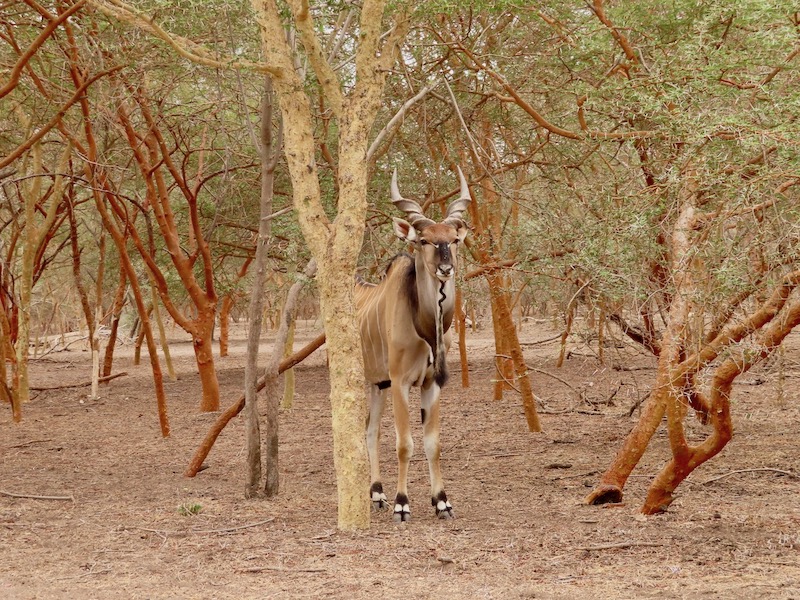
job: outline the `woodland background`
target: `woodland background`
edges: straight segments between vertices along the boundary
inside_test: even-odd
[[[665,415],[671,457],[656,476],[641,510],[649,514],[667,510],[676,487],[698,466],[720,452],[732,436],[732,383],[751,368],[785,358],[782,343],[800,321],[798,154],[800,14],[779,1],[693,2],[399,3],[151,1],[0,2],[0,393],[7,420],[24,421],[30,398],[28,363],[86,339],[94,352],[94,377],[113,377],[116,340],[147,345],[162,436],[170,433],[161,361],[173,376],[165,323],[180,328],[192,342],[202,412],[220,409],[219,361],[225,357],[231,321],[284,328],[275,359],[292,331],[282,309],[326,324],[332,375],[346,353],[348,310],[334,329],[334,317],[356,271],[374,282],[397,246],[390,234],[389,177],[396,168],[404,195],[418,199],[434,218],[457,190],[456,165],[463,169],[471,185],[470,238],[459,275],[464,311],[457,328],[481,324],[494,332],[494,396],[519,390],[528,429],[539,429],[535,397],[518,330],[526,318],[558,321],[561,368],[577,314],[585,314],[596,362],[606,365],[609,344],[623,339],[658,361],[639,419],[586,501],[619,503],[627,479]],[[335,455],[359,457],[358,443],[345,451],[363,417],[363,398],[331,376]],[[361,490],[358,477],[339,481],[339,527],[364,528],[363,503],[353,509],[341,489]],[[689,408],[708,427],[699,439],[686,434]],[[304,178],[297,155],[304,152],[314,184]],[[319,286],[305,285],[319,263]],[[293,283],[296,302],[285,301]]]

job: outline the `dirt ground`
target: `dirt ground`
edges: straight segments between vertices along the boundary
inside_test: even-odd
[[[653,382],[655,361],[631,348],[607,348],[604,366],[577,334],[570,344],[573,353],[562,369],[555,369],[558,341],[535,344],[556,334],[547,323],[529,323],[521,330],[534,387],[543,402],[543,434],[527,433],[519,396],[510,390],[503,401],[492,401],[492,342],[488,331],[469,334],[470,388],[461,389],[457,352],[450,351],[451,383],[443,392],[443,471],[457,519],[442,522],[434,518],[418,420],[414,419],[416,448],[409,481],[413,520],[408,525],[396,526],[388,513],[373,514],[371,530],[356,534],[337,532],[327,375],[320,351],[298,368],[295,407],[281,414],[281,494],[276,500],[244,500],[244,428],[239,417],[226,428],[208,458],[209,468],[190,480],[182,472],[216,415],[198,413],[200,391],[188,343],[173,346],[180,380],[166,382],[172,431],[168,440],[160,437],[148,362],[133,366],[130,346],[119,347],[115,370],[129,373],[102,389],[99,399],[89,399],[87,387],[35,392],[20,424],[11,424],[9,407],[0,407],[0,599],[209,598],[501,598],[755,598],[800,599],[800,455],[799,339],[795,333],[782,371],[775,365],[748,373],[734,389],[735,437],[723,453],[689,477],[667,515],[644,517],[638,513],[649,482],[668,456],[665,434],[660,432],[627,485],[624,505],[592,508],[581,503],[635,422],[627,413]],[[76,348],[32,361],[32,386],[49,387],[88,381],[89,353]],[[217,360],[224,408],[238,396],[243,374],[242,331],[229,357]],[[381,435],[385,485],[391,497],[396,473],[390,408]],[[690,439],[702,439],[704,428],[688,417]],[[309,329],[298,331],[297,348],[317,333]],[[72,497],[66,500],[11,497],[6,494]]]

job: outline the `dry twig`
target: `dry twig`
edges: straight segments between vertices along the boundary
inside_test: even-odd
[[[751,472],[773,472],[777,473],[798,479],[800,479],[798,475],[789,471],[773,468],[765,468],[755,468],[736,470],[714,477],[702,482],[702,485],[706,485],[713,482],[717,481],[732,475]]]
[[[229,528],[206,530],[190,530],[186,531],[170,530],[161,530],[136,526],[132,527],[126,527],[123,529],[136,529],[145,531],[163,536],[174,535],[193,535],[216,534],[220,534],[233,532],[262,525],[274,521],[274,518],[270,518],[261,521]]]
[[[307,573],[322,573],[326,572],[326,569],[318,568],[291,568],[279,566],[259,566],[255,567],[250,567],[242,569],[238,569],[237,572],[242,573],[259,573],[265,571],[292,572]]]
[[[591,551],[595,551],[611,549],[623,549],[633,547],[660,547],[666,545],[662,543],[640,542],[620,542],[618,543],[610,543],[591,546],[585,546],[575,547],[574,550]]]
[[[61,385],[60,386],[42,387],[30,386],[29,390],[36,391],[47,391],[74,388],[87,387],[92,385],[91,381],[82,383]],[[115,374],[98,378],[98,383],[104,383],[123,376],[127,376],[128,372],[122,372]]]
[[[42,495],[24,494],[9,492],[4,490],[0,490],[0,495],[15,498],[19,498],[43,500],[71,501],[74,502],[75,500],[73,495],[66,496],[56,496]]]

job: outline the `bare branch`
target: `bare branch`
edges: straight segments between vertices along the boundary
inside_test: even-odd
[[[413,105],[420,101],[439,85],[440,80],[437,80],[420,90],[417,94],[405,102],[403,105],[378,134],[367,152],[367,161],[371,162],[375,157],[376,152],[386,136],[393,132]]]
[[[181,56],[195,63],[210,67],[228,69],[242,69],[271,74],[276,77],[284,76],[281,69],[262,63],[257,63],[237,58],[225,58],[217,56],[202,46],[186,38],[168,32],[163,29],[151,18],[144,15],[133,7],[119,0],[88,0],[90,4],[103,13],[140,29],[148,32],[164,41]]]
[[[307,55],[318,80],[328,100],[335,115],[341,118],[343,103],[343,96],[338,77],[325,57],[321,44],[314,30],[314,25],[307,0],[291,0],[289,3],[295,18],[295,23]]]

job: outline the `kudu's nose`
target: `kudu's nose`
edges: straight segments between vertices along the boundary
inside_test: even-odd
[[[440,264],[437,269],[437,275],[442,278],[450,278],[453,273],[453,266],[450,264]]]

